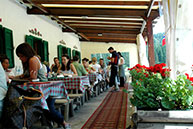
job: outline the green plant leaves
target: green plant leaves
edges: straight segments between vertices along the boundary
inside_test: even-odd
[[[173,109],[175,106],[175,102],[173,101],[168,101],[170,100],[166,98],[162,98],[161,103],[164,108],[169,109]]]
[[[131,84],[133,86],[134,92],[132,100],[131,98],[131,103],[136,106],[141,108],[152,109],[159,109],[160,107],[164,109],[174,110],[179,109],[184,110],[188,109],[192,109],[193,99],[193,86],[191,85],[191,81],[189,81],[185,75],[179,75],[176,80],[172,80],[172,79],[168,77],[162,78],[161,74],[160,73],[148,72],[142,69],[143,70],[138,70],[138,72],[134,69],[129,72],[132,76],[133,80]],[[149,74],[148,75],[148,76],[145,75]]]

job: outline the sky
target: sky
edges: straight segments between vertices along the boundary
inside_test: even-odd
[[[153,28],[153,33],[155,34],[160,33],[164,33],[165,29],[164,22],[163,15],[158,19],[156,19],[157,22]]]

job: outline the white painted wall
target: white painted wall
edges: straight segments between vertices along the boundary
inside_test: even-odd
[[[19,44],[24,42],[25,40],[25,35],[33,35],[33,36],[38,37],[30,33],[28,29],[32,29],[37,28],[37,29],[42,35],[41,39],[48,41],[49,45],[49,60],[51,65],[53,62],[53,58],[58,55],[57,54],[57,45],[59,45],[59,41],[64,40],[66,43],[66,47],[70,47],[72,51],[73,50],[73,46],[76,45],[79,51],[80,49],[80,43],[77,35],[73,33],[62,33],[62,31],[60,27],[53,21],[48,18],[49,17],[34,15],[28,15],[24,6],[20,4],[15,0],[0,0],[0,18],[3,20],[0,23],[2,26],[10,29],[13,31],[13,35],[14,47],[16,48]],[[21,61],[18,58],[14,51],[15,64],[16,66],[21,65]]]
[[[137,50],[137,46],[136,44],[126,43],[110,43],[88,42],[81,42],[81,57],[83,58],[85,57],[89,59],[91,58],[91,54],[100,53],[108,53],[108,49],[109,47],[113,47],[118,53],[118,51],[121,52],[129,52],[130,58],[129,57],[130,61],[130,67],[132,67],[137,64],[138,64],[138,57]]]

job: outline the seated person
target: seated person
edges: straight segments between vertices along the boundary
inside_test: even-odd
[[[45,61],[42,63],[46,66],[47,70],[47,75],[50,71],[49,64],[49,62]]]
[[[1,56],[0,54],[0,59],[2,66],[5,71],[8,81],[8,82],[12,81],[10,80],[14,78],[14,72],[13,74],[12,70],[8,69],[10,64],[9,63],[9,59],[6,55],[2,54]]]
[[[47,78],[47,68],[45,64],[41,63],[42,64],[45,75]],[[36,56],[39,58],[40,62],[42,62],[41,59],[42,58],[38,55]]]
[[[92,59],[92,64],[90,66],[94,68],[96,71],[94,72],[98,73],[101,73],[101,66],[97,63],[97,59],[98,58],[94,57]]]
[[[3,100],[6,95],[8,89],[7,85],[5,72],[1,64],[1,61],[0,64],[0,119],[1,119],[3,104]]]
[[[16,49],[16,53],[18,57],[19,57],[22,62],[24,71],[24,74],[19,77],[21,78],[25,78],[31,80],[39,78],[39,79],[43,81],[47,80],[44,73],[43,67],[39,59],[36,55],[36,53],[31,46],[27,43],[21,43]],[[50,114],[52,117],[52,119],[58,123],[59,123],[65,127],[70,126],[64,120],[64,118],[60,112],[56,111],[54,105],[55,101],[56,100],[50,97],[45,101],[47,101],[50,113]]]
[[[78,75],[76,70],[73,64],[72,64],[68,55],[63,55],[62,58],[62,65],[59,69],[61,73],[65,76],[71,75],[76,76]]]
[[[37,78],[41,80],[39,81],[47,81],[43,67],[39,59],[36,55],[36,53],[31,46],[27,43],[23,43],[19,45],[16,49],[16,53],[18,57],[19,57],[22,62],[23,66],[23,71],[24,71],[22,75],[21,75],[17,77],[22,78],[30,80],[37,79]]]
[[[73,57],[73,63],[72,63],[76,69],[78,76],[84,76],[88,74],[84,67],[84,66],[79,63],[79,56],[77,55]]]
[[[84,67],[89,74],[94,73],[92,72],[96,71],[93,67],[89,66],[89,59],[85,58],[83,60],[82,58],[82,63]]]
[[[106,66],[104,62],[104,60],[105,59],[101,58],[100,57],[99,64],[101,66],[101,70],[104,74],[106,71]]]
[[[53,63],[50,69],[51,74],[52,72],[57,73],[59,73],[59,68],[61,67],[58,57],[55,57],[54,60],[54,65]]]

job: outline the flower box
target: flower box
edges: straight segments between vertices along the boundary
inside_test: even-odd
[[[193,129],[193,91],[193,87],[192,83],[193,81],[193,77],[189,77],[189,74],[183,75],[179,75],[174,81],[169,77],[169,73],[170,69],[165,68],[166,64],[157,64],[154,66],[148,67],[137,64],[137,65],[130,69],[129,68],[132,79],[131,85],[133,88],[133,94],[130,100],[133,105],[136,106],[137,111],[133,114],[132,119],[134,124],[137,129]]]
[[[168,127],[168,129],[181,129],[181,128],[186,129],[186,128],[189,129],[189,127],[193,128],[193,110],[181,110],[163,111],[152,111],[138,110],[137,112],[133,114],[132,119],[133,122],[135,126],[134,127],[138,129],[167,129],[166,127]]]

